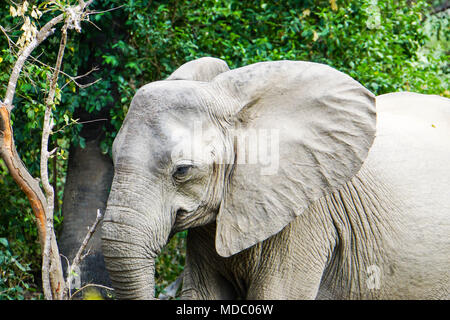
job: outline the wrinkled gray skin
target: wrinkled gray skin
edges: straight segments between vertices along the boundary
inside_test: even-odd
[[[183,65],[167,80],[151,83],[138,90],[113,147],[115,174],[103,225],[102,248],[110,278],[119,298],[149,299],[154,297],[154,260],[171,235],[189,227],[183,297],[194,299],[431,299],[448,298],[449,281],[450,189],[450,104],[448,99],[411,93],[394,93],[375,97],[357,82],[332,68],[316,63],[285,61],[259,63],[229,71],[223,60],[203,58]],[[251,142],[245,147],[245,137],[255,131],[275,133],[270,149],[277,157],[275,172],[261,172],[266,163],[246,161],[244,152],[251,153]],[[205,138],[191,139],[199,122]],[[180,147],[200,149],[204,153],[180,152]]]

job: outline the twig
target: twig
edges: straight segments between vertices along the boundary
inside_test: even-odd
[[[7,34],[5,29],[0,25],[0,29],[7,39],[10,51],[13,47],[14,44],[15,46],[15,44],[10,38]]]
[[[158,299],[163,300],[168,300],[175,297],[178,290],[182,284],[184,275],[184,270],[177,278],[177,279],[170,284],[166,287],[165,287],[163,291],[159,294]]]
[[[56,131],[55,132],[55,133],[63,131],[64,128],[70,125],[74,125],[74,124],[78,125],[83,124],[96,122],[103,121],[108,121],[108,119],[104,118],[100,119],[90,120],[88,121],[78,122],[79,119],[74,120],[72,123],[66,124]]]
[[[60,255],[61,257],[65,259],[67,266],[68,269],[70,267],[70,263],[68,259],[65,255],[61,254]]]
[[[82,12],[90,6],[91,3],[92,5],[93,0],[88,0],[90,1],[85,2],[82,0],[79,1],[79,5],[80,7]]]
[[[113,291],[114,291],[114,289],[103,285],[93,284],[88,284],[75,291],[73,295],[70,296],[70,300],[71,299],[77,294],[83,290],[89,287],[97,287],[108,290]]]
[[[85,84],[81,84],[74,80],[76,78],[71,78],[71,77],[67,75],[65,75],[69,77],[71,81],[75,83],[75,85],[81,89],[84,89],[93,85],[102,80],[101,78],[95,80],[95,81]],[[69,84],[71,82],[68,82],[62,86],[61,89],[61,90]]]
[[[83,241],[79,249],[74,258],[71,266],[69,266],[68,270],[68,274],[66,282],[66,289],[67,293],[65,294],[72,298],[72,295],[70,295],[70,284],[72,280],[72,275],[74,270],[80,263],[85,256],[86,255],[82,255],[88,243],[92,237],[95,232],[98,225],[103,218],[103,214],[102,214],[100,209],[98,209],[97,212],[96,219],[94,223],[90,228]]]
[[[126,5],[120,5],[120,6],[113,8],[101,11],[91,11],[90,10],[89,15],[93,15],[105,13],[112,11],[117,10],[125,6]],[[101,28],[96,25],[96,24],[89,20],[87,21],[92,24],[95,28],[101,31]]]
[[[71,82],[74,82],[76,86],[82,89],[86,88],[96,83],[102,79],[100,78],[90,83],[85,84],[81,84],[76,81],[77,80],[81,78],[85,77],[94,72],[99,70],[98,67],[93,67],[91,70],[82,75],[74,76],[72,76],[60,70],[59,73],[65,76],[71,80],[65,84],[61,87],[61,90]],[[56,69],[55,68],[46,64],[43,62],[32,56],[29,57],[34,61],[52,70]]]
[[[103,218],[103,214],[99,208],[97,211],[96,219],[94,223],[90,228],[83,241],[72,263],[72,267],[77,265],[81,262],[80,258],[88,243],[92,237],[92,236],[95,232],[98,225]]]
[[[93,22],[89,20],[87,21],[94,26],[94,27],[100,31],[102,31],[102,29]]]
[[[101,11],[90,11],[89,13],[90,15],[95,14],[99,14],[108,12],[112,11],[117,10],[125,6],[126,5],[120,5],[120,6],[113,8]]]

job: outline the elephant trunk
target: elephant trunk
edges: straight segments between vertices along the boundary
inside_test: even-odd
[[[131,226],[126,226],[121,223],[116,221],[109,220],[103,222],[102,248],[106,266],[109,274],[112,285],[115,290],[116,297],[120,299],[152,299],[154,295],[154,258],[150,256],[145,252],[140,239],[133,240],[129,239],[131,234],[135,234],[136,230]]]
[[[170,232],[171,223],[162,217],[161,209],[150,209],[149,195],[146,191],[132,192],[128,189],[118,187],[119,183],[113,182],[112,188],[102,228],[102,248],[106,266],[117,298],[122,299],[154,299],[154,282],[155,258],[166,243]]]

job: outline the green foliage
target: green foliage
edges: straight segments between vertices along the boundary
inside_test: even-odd
[[[164,78],[182,63],[203,56],[209,55],[225,59],[232,69],[258,61],[286,59],[315,61],[328,64],[350,75],[377,94],[398,91],[411,91],[447,95],[448,75],[443,72],[442,63],[448,59],[444,51],[440,56],[419,50],[426,44],[428,36],[421,24],[429,9],[426,1],[418,0],[411,4],[408,0],[312,1],[231,1],[227,0],[185,1],[160,1],[132,0],[127,1],[103,1],[105,8],[124,5],[119,11],[107,12],[98,20],[113,25],[116,19],[121,22],[120,36],[114,28],[109,28],[110,32],[107,53],[100,47],[95,55],[102,58],[106,74],[102,74],[103,88],[92,87],[87,95],[116,96],[114,101],[97,101],[97,109],[108,108],[111,120],[106,141],[102,145],[104,152],[108,152],[112,141],[123,120],[135,91],[146,83]]]
[[[420,48],[419,53],[420,56],[425,56],[425,60],[431,54],[437,61],[441,61],[440,67],[442,71],[447,77],[447,86],[448,84],[448,76],[449,72],[448,55],[450,51],[450,34],[448,31],[450,27],[449,10],[432,15],[427,15],[424,24],[424,32],[429,38],[424,47]]]
[[[21,258],[18,256],[13,254],[6,238],[0,238],[0,300],[11,299],[17,299],[22,300],[26,297],[30,297],[30,292],[36,291],[35,288],[31,287],[29,283],[32,279],[29,273],[30,269],[29,265],[20,263]]]
[[[155,275],[155,284],[156,296],[158,296],[160,292],[177,278],[184,269],[185,258],[185,252],[187,231],[184,231],[177,234],[170,240],[156,260]]]

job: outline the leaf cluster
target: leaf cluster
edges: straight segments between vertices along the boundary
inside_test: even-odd
[[[30,284],[32,277],[29,272],[30,270],[30,265],[20,263],[18,256],[13,254],[6,238],[0,238],[0,300],[9,299],[17,299],[22,300],[30,297],[30,292],[36,292],[36,289]]]

